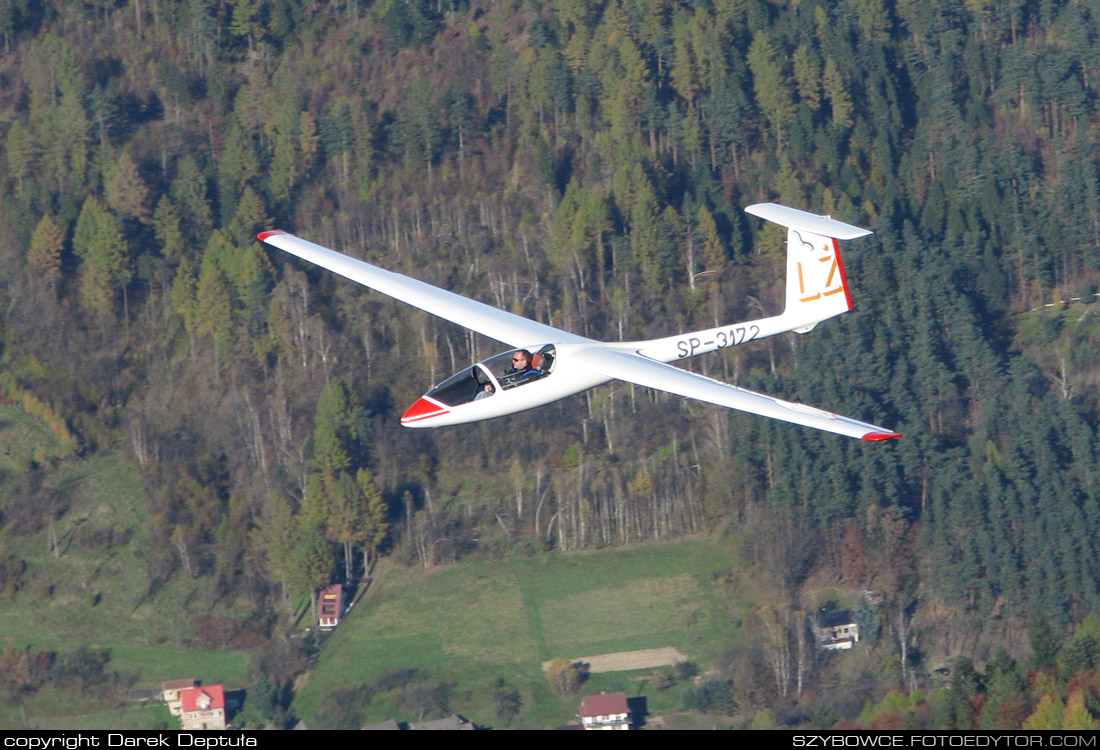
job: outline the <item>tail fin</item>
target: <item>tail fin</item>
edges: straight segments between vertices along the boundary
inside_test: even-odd
[[[763,203],[746,207],[746,212],[788,228],[786,290],[786,305],[783,316],[795,331],[802,333],[808,332],[819,322],[851,310],[852,306],[837,239],[849,240],[869,235],[870,231],[822,216],[772,203]]]

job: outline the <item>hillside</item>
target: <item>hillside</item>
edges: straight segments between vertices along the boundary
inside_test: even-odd
[[[0,1],[0,379],[8,454],[0,456],[0,622],[11,624],[9,692],[31,695],[48,689],[28,649],[111,646],[116,661],[144,675],[149,653],[122,655],[157,635],[182,649],[215,647],[231,619],[258,641],[284,632],[321,582],[357,578],[380,558],[420,568],[705,536],[730,554],[730,575],[750,581],[777,614],[816,608],[821,591],[872,591],[882,600],[879,695],[959,656],[994,665],[998,647],[1021,665],[1034,657],[1036,639],[1069,645],[1100,602],[1100,493],[1096,441],[1100,364],[1094,299],[1100,282],[1100,167],[1095,8],[1075,0],[919,4],[899,0],[676,2],[341,0],[110,0],[94,3]],[[805,208],[874,230],[844,255],[856,310],[803,336],[785,335],[691,362],[703,374],[895,428],[906,437],[889,445],[864,445],[627,386],[609,385],[517,418],[433,432],[401,429],[398,415],[434,383],[503,347],[265,249],[254,234],[275,226],[529,317],[600,339],[651,337],[779,312],[783,236],[741,212],[764,199]],[[247,639],[231,648],[236,667],[286,712],[307,653],[249,653]],[[745,698],[753,710],[799,697],[795,674],[778,671],[770,693]],[[792,649],[802,635],[786,620],[780,635]],[[29,616],[52,613],[44,633]],[[816,686],[800,686],[809,713]]]
[[[325,643],[322,654],[294,706],[310,727],[357,726],[391,718],[414,723],[434,711],[457,711],[480,726],[535,728],[552,728],[575,720],[579,693],[556,694],[541,665],[549,660],[648,648],[675,647],[695,663],[709,663],[737,637],[720,576],[730,563],[714,546],[698,541],[571,556],[544,556],[495,562],[471,562],[420,572],[386,566],[371,593]],[[665,696],[650,687],[655,676],[670,669],[648,669],[589,675],[582,692],[627,690],[631,696],[649,694],[648,710],[679,709],[687,684]],[[500,683],[519,694],[520,710],[512,717],[501,711],[493,693]],[[366,702],[348,702],[348,695],[368,695]]]

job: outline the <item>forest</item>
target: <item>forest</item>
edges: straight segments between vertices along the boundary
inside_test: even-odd
[[[366,575],[381,554],[426,568],[466,558],[573,551],[704,534],[723,540],[773,590],[777,607],[805,607],[809,580],[875,591],[888,622],[903,690],[922,656],[1033,659],[1036,622],[1060,645],[1100,608],[1100,11],[1084,0],[0,0],[0,397],[45,420],[61,447],[0,478],[0,584],[9,600],[19,595],[26,565],[9,542],[64,525],[77,493],[49,481],[68,464],[112,451],[141,477],[142,542],[152,576],[208,579],[259,612],[288,610],[292,597]],[[506,348],[296,261],[255,242],[256,232],[276,227],[516,313],[601,340],[650,338],[781,312],[784,235],[741,211],[770,199],[872,229],[844,253],[855,309],[804,336],[784,335],[689,362],[693,371],[896,429],[905,437],[889,444],[860,443],[619,384],[508,419],[439,431],[405,430],[398,425],[405,406],[450,374]],[[1100,633],[1083,664],[1100,664]]]

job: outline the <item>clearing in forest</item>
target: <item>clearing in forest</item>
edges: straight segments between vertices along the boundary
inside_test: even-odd
[[[406,693],[385,687],[398,675],[407,675],[410,684],[422,690],[433,687],[449,696],[449,707],[479,724],[500,725],[490,697],[499,680],[520,692],[524,709],[513,726],[535,728],[559,726],[575,716],[577,696],[554,695],[541,667],[544,661],[588,653],[592,676],[584,689],[615,691],[627,688],[623,670],[649,669],[688,660],[705,663],[734,636],[720,580],[731,563],[722,550],[703,540],[682,541],[573,554],[551,554],[494,561],[472,560],[424,571],[381,560],[373,587],[336,631],[327,637],[309,681],[296,698],[293,710],[309,724],[325,697],[348,686],[367,685],[373,698],[363,711],[364,724],[389,718],[415,722]],[[669,701],[683,700],[677,692]]]

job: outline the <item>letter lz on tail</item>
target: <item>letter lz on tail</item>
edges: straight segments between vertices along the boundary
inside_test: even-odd
[[[852,306],[839,248],[838,240],[851,240],[871,234],[869,231],[828,218],[770,203],[746,207],[746,212],[788,228],[785,318],[790,321],[795,331],[803,333],[812,329],[817,323],[850,310]]]
[[[838,242],[868,236],[870,231],[825,217],[772,203],[747,206],[746,212],[788,228],[786,274],[785,309],[781,315],[647,342],[635,342],[641,355],[667,362],[790,331],[805,333],[811,330],[820,322],[849,311],[852,307]]]
[[[616,379],[747,412],[852,437],[876,442],[901,436],[890,430],[812,407],[759,394],[674,367],[669,362],[791,331],[805,333],[822,321],[852,309],[838,242],[865,236],[871,232],[832,219],[772,203],[750,205],[746,212],[788,228],[785,309],[781,315],[648,341],[605,343],[548,326],[358,260],[278,230],[259,234],[261,241],[430,313],[511,346],[515,349],[471,366],[437,385],[407,409],[401,423],[410,427],[433,427],[480,421],[537,407]],[[520,352],[532,359],[523,380],[515,379],[508,368]]]

